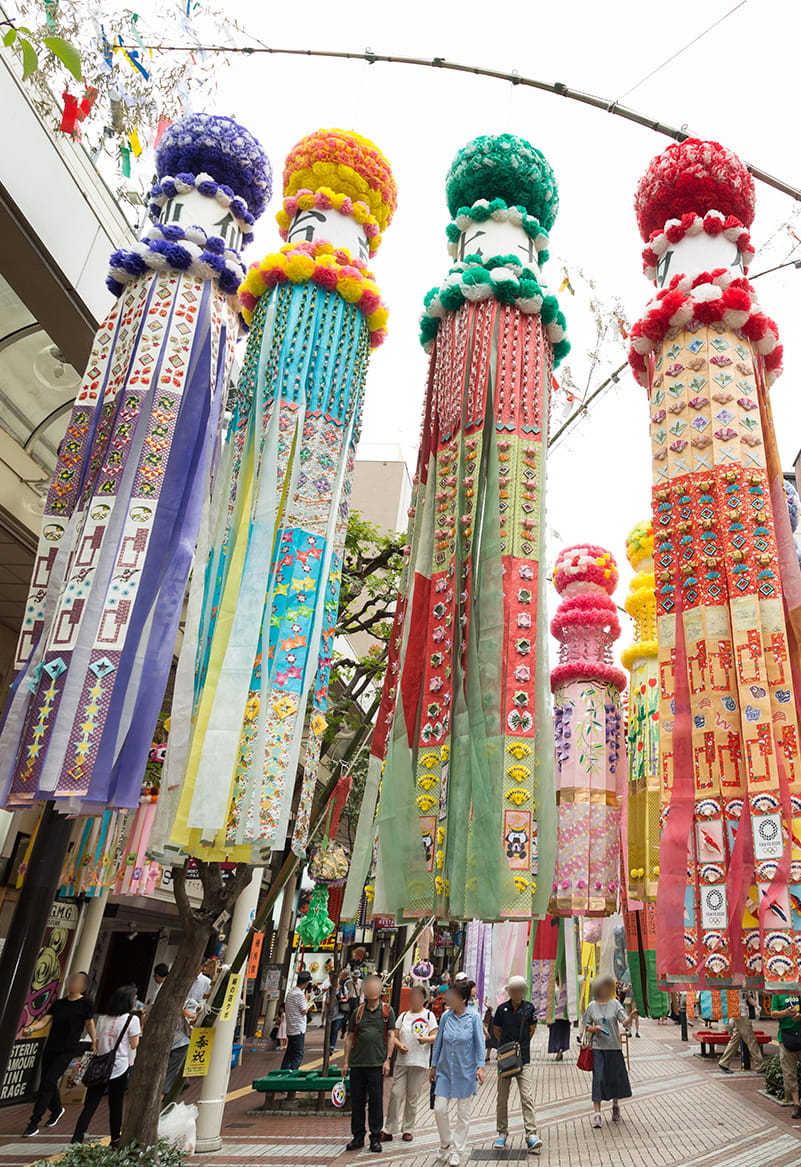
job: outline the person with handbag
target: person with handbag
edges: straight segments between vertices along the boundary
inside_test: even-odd
[[[633,1096],[620,1038],[620,1024],[627,1028],[637,1013],[636,1006],[627,1015],[616,995],[616,982],[612,975],[597,977],[592,986],[592,999],[582,1019],[585,1037],[589,1037],[589,1050],[592,1059],[590,1067],[584,1048],[578,1064],[581,1069],[592,1069],[593,1129],[600,1129],[602,1125],[601,1106],[603,1101],[612,1100],[612,1121],[619,1122],[621,1117],[619,1100]]]
[[[119,1146],[122,1128],[124,1098],[128,1083],[129,1070],[141,1031],[141,1021],[133,1012],[137,998],[136,985],[128,985],[117,989],[110,996],[105,1011],[96,1018],[96,1038],[97,1052],[83,1073],[83,1083],[86,1088],[85,1100],[72,1137],[72,1143],[82,1143],[90,1123],[107,1089],[108,1095],[111,1147]]]
[[[776,994],[771,996],[771,1016],[779,1021],[779,1029],[780,1061],[783,1079],[785,1099],[790,1099],[793,1104],[792,1116],[795,1120],[801,1118],[801,1106],[799,1102],[798,1071],[801,1058],[801,997],[797,994]]]
[[[523,976],[511,976],[505,988],[508,999],[499,1005],[493,1018],[493,1033],[498,1046],[496,1063],[498,1072],[496,1112],[497,1136],[492,1146],[499,1150],[506,1146],[508,1138],[508,1103],[512,1080],[516,1082],[523,1116],[527,1149],[530,1154],[540,1154],[543,1144],[537,1132],[531,1073],[530,1043],[536,1029],[536,1012],[532,1003],[526,999],[527,981]]]
[[[395,1042],[396,1055],[393,1082],[389,1103],[386,1126],[381,1135],[382,1141],[391,1141],[395,1135],[402,1134],[403,1141],[410,1142],[413,1138],[418,1107],[427,1085],[431,1050],[438,1028],[436,1018],[426,1006],[426,988],[417,983],[409,988],[409,1009],[401,1013],[396,1021]]]
[[[50,1025],[50,1030],[43,1050],[40,1083],[34,1103],[33,1110],[23,1136],[32,1137],[39,1133],[39,1123],[46,1110],[51,1110],[46,1126],[52,1129],[64,1114],[59,1091],[59,1081],[75,1056],[79,1053],[81,1036],[85,1028],[92,1042],[92,1052],[95,1053],[94,1007],[87,995],[90,980],[85,972],[76,972],[68,979],[66,995],[51,1004],[46,1014],[22,1030],[23,1036],[30,1037]]]
[[[439,1164],[458,1167],[466,1156],[472,1100],[484,1078],[485,1043],[480,1017],[477,1011],[468,1008],[472,987],[470,981],[459,981],[446,991],[446,1009],[442,1016],[432,1052],[432,1063],[429,1075],[434,1087],[434,1113],[440,1140]],[[451,1104],[456,1101],[456,1121],[451,1127],[450,1114]]]

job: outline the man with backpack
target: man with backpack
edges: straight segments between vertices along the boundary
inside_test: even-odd
[[[373,974],[365,978],[363,985],[363,1000],[349,1017],[344,1051],[343,1078],[347,1075],[350,1066],[351,1122],[352,1139],[347,1145],[346,1150],[357,1150],[364,1147],[366,1133],[365,1110],[367,1114],[370,1139],[370,1151],[377,1153],[382,1152],[383,1104],[383,1078],[389,1074],[391,1057],[394,1049],[396,1020],[393,1009],[381,1001],[382,983],[380,976]]]

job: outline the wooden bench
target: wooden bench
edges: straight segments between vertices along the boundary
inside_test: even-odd
[[[693,1039],[701,1044],[701,1057],[714,1056],[716,1045],[728,1045],[731,1035],[728,1031],[708,1030],[698,1030],[693,1033]],[[743,1070],[750,1070],[751,1066],[750,1053],[745,1043],[741,1043],[741,1060]],[[754,1030],[754,1036],[759,1046],[768,1044],[773,1040],[769,1035],[761,1031]]]

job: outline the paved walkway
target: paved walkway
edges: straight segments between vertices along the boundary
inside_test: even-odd
[[[512,1135],[504,1153],[490,1150],[494,1133],[495,1084],[490,1073],[474,1104],[469,1164],[534,1162],[551,1167],[764,1167],[801,1167],[801,1122],[792,1121],[789,1110],[758,1094],[763,1078],[754,1074],[721,1075],[714,1062],[696,1057],[697,1043],[681,1044],[678,1027],[642,1022],[642,1039],[632,1041],[631,1075],[634,1097],[623,1104],[623,1122],[612,1126],[607,1107],[602,1131],[590,1128],[589,1075],[577,1070],[573,1051],[562,1064],[545,1055],[546,1029],[536,1035],[533,1052],[536,1105],[544,1149],[539,1159],[526,1155],[520,1118],[510,1106]],[[267,1116],[254,1113],[262,1100],[248,1088],[251,1079],[277,1066],[280,1054],[258,1051],[246,1054],[245,1064],[232,1073],[225,1119],[223,1152],[196,1160],[211,1167],[359,1167],[378,1162],[384,1167],[434,1167],[438,1142],[427,1100],[422,1104],[414,1142],[386,1144],[382,1156],[342,1152],[349,1135],[348,1115],[328,1113],[318,1116]],[[63,1149],[78,1113],[72,1106],[57,1129],[28,1141],[20,1138],[29,1109],[17,1107],[0,1110],[0,1167],[19,1167]],[[320,1032],[310,1033],[307,1046],[309,1064],[319,1059]],[[89,1134],[107,1134],[105,1108],[100,1108]],[[199,1087],[193,1085],[188,1097],[195,1096]]]

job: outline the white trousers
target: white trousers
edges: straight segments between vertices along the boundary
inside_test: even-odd
[[[451,1099],[438,1095],[435,1099],[434,1113],[442,1149],[450,1148],[461,1155],[465,1152],[469,1130],[469,1122],[473,1099],[472,1096],[456,1099]],[[452,1127],[450,1120],[450,1104],[455,1102],[456,1114],[456,1119]]]

